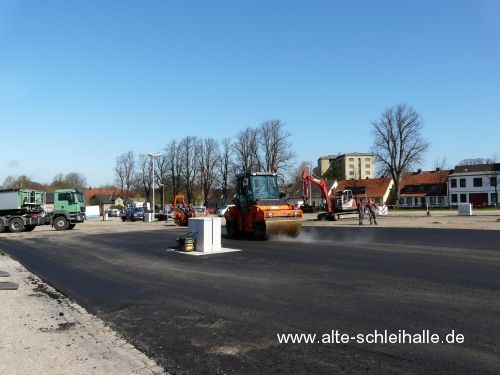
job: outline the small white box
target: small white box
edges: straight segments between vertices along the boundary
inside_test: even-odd
[[[459,204],[458,207],[458,215],[461,216],[472,216],[473,213],[472,208],[472,204],[468,203],[463,203],[465,204]]]
[[[195,250],[201,252],[213,252],[212,237],[212,219],[205,217],[196,217],[194,218],[188,218],[188,232],[193,234],[195,241]]]
[[[222,218],[218,217],[216,218],[212,218],[212,237],[213,251],[220,251],[221,249],[221,219]]]

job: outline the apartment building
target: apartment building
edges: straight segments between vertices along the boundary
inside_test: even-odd
[[[318,166],[317,170],[322,177],[327,172],[329,168],[334,168],[346,178],[344,179],[358,179],[375,178],[375,159],[373,153],[361,153],[355,152],[353,153],[349,153],[323,156],[318,159]]]

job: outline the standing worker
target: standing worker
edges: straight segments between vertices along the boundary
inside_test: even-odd
[[[371,226],[373,224],[378,225],[377,221],[376,220],[376,216],[373,208],[374,204],[374,202],[370,200],[367,205],[368,212],[369,218],[369,222]]]
[[[364,211],[364,209],[363,204],[361,199],[359,199],[357,203],[358,214],[359,224],[359,225],[363,225]]]

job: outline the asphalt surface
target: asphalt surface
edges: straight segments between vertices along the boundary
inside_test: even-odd
[[[227,373],[249,374],[266,373],[500,373],[500,231],[404,229],[365,226],[358,228],[306,228],[297,239],[280,238],[261,242],[248,239],[223,239],[223,246],[244,250],[239,252],[197,257],[168,251],[175,243],[179,230],[88,235],[76,232],[63,236],[9,240],[8,236],[0,237],[0,247],[29,269],[106,322],[166,369],[174,374]],[[333,329],[353,336],[388,330],[390,334],[403,330],[413,335],[426,329],[442,338],[453,331],[464,336],[463,344],[360,344],[351,341],[343,344],[278,344],[277,333],[293,333],[330,334]]]

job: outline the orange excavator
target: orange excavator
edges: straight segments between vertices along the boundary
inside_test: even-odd
[[[284,193],[280,195],[277,175],[273,173],[266,173],[256,172],[252,173],[238,174],[236,182],[234,206],[229,208],[224,215],[226,220],[226,229],[229,237],[234,237],[240,234],[247,233],[252,234],[257,240],[265,240],[269,235],[278,234],[283,234],[295,236],[300,232],[302,221],[302,211],[293,205],[286,202]]]
[[[318,214],[318,220],[331,220],[335,221],[339,219],[341,215],[352,214],[357,211],[357,207],[355,198],[353,195],[353,190],[347,189],[336,193],[333,199],[329,197],[326,181],[322,178],[314,175],[310,175],[305,169],[302,174],[304,197],[303,195],[304,201],[308,200],[310,194],[309,187],[309,182],[316,184],[321,191],[324,201],[325,199],[326,212],[322,212]],[[356,194],[364,194],[364,188],[358,186],[358,191],[355,191]]]
[[[188,218],[196,216],[195,212],[192,208],[192,205],[187,205],[184,195],[175,195],[173,202],[174,213],[173,214],[174,223],[178,226],[188,226]]]

